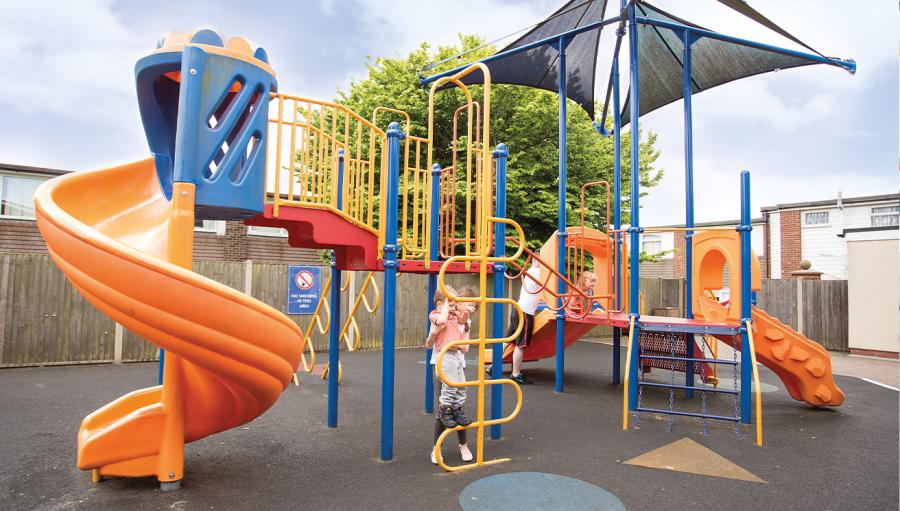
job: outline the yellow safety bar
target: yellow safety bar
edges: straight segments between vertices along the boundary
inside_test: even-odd
[[[756,422],[757,444],[760,448],[763,444],[762,421],[762,412],[761,393],[755,349],[752,325],[750,321],[746,319],[745,324],[747,333],[750,355],[755,389],[756,411]]]
[[[623,431],[627,431],[628,427],[628,407],[629,385],[629,381],[632,352],[632,344],[634,340],[634,332],[635,316],[631,316],[629,324],[629,334],[627,346],[627,352],[624,378],[623,395]]]

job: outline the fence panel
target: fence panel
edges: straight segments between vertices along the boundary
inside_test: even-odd
[[[0,366],[4,367],[42,364],[87,362],[99,360],[113,360],[114,322],[96,309],[76,291],[46,254],[0,254],[0,334]]]
[[[116,325],[77,293],[46,254],[7,254],[0,255],[0,367],[61,363],[106,362],[114,360]],[[831,350],[847,350],[847,281],[804,281],[799,289],[797,280],[765,280],[758,296],[758,305],[772,315]],[[427,275],[402,274],[398,277],[396,347],[422,347],[426,333]],[[250,267],[251,295],[280,311],[286,312],[288,265],[276,263],[253,263]],[[648,314],[659,308],[676,308],[683,313],[684,280],[652,277],[640,279]],[[194,271],[240,291],[246,290],[247,264],[238,262],[201,261],[194,264]],[[383,303],[373,316],[362,309],[356,314],[362,350],[381,348]],[[158,348],[129,332],[122,331],[122,360],[127,361],[148,361],[157,359]],[[447,275],[448,284],[458,289],[469,286],[478,288],[478,275]],[[314,332],[311,341],[318,352],[327,351],[328,337]],[[518,298],[519,279],[506,281],[508,297]],[[311,320],[311,315],[289,315],[304,331]],[[348,293],[342,295],[342,317],[345,322],[350,304]],[[596,328],[591,335],[609,336],[610,328]],[[356,272],[357,291],[368,273]],[[376,273],[376,281],[383,294],[383,273]],[[324,266],[323,278],[328,279],[331,268]],[[477,333],[478,317],[476,312],[472,327]],[[797,310],[798,290],[801,294],[801,311]],[[487,321],[491,321],[492,306],[486,312]],[[492,289],[492,277],[488,276],[488,290]],[[343,272],[345,283],[350,272]]]
[[[773,279],[764,279],[760,290],[757,295],[757,303],[758,307],[764,310],[769,314],[775,317],[785,324],[796,330],[798,326],[797,301],[797,280]]]
[[[837,351],[848,351],[848,291],[847,280],[824,280],[822,281],[798,281],[802,289],[801,313],[803,318],[802,327],[804,335],[824,346],[827,349]]]

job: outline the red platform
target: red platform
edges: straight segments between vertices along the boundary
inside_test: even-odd
[[[377,258],[378,250],[378,236],[373,232],[348,220],[346,216],[330,208],[320,208],[280,205],[278,218],[272,215],[273,204],[265,204],[263,213],[245,220],[246,225],[285,228],[288,233],[288,242],[292,247],[318,249],[334,249],[337,268],[343,270],[368,271],[384,271],[383,260]],[[424,274],[440,272],[443,261],[432,261],[429,268],[425,268],[425,262],[418,260],[398,260],[398,272]],[[478,263],[471,263],[468,269],[464,262],[451,263],[445,273],[478,273],[479,267]],[[492,265],[488,265],[488,273],[492,273]]]
[[[399,265],[398,270],[402,273],[412,273],[421,274],[438,273],[443,265],[443,261],[432,261],[429,268],[425,268],[425,262],[418,260],[398,260]],[[451,274],[466,273],[477,273],[480,269],[479,263],[471,263],[468,270],[463,262],[455,262],[450,264],[445,273]],[[384,271],[383,260],[379,259],[377,270]],[[487,272],[492,274],[492,264],[488,264]]]
[[[266,204],[263,214],[245,220],[246,225],[285,228],[288,233],[288,241],[291,246],[316,249],[334,249],[337,267],[344,270],[371,270],[377,267],[377,248],[378,236],[370,230],[348,221],[346,217],[340,213],[330,209],[290,206],[279,206],[278,218],[272,215],[272,204]]]

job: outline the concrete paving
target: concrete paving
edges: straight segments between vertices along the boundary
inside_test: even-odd
[[[553,360],[530,365],[525,373],[536,382],[524,388],[525,404],[520,416],[504,428],[503,440],[485,442],[486,458],[509,457],[509,462],[456,474],[445,474],[428,462],[433,420],[422,412],[424,368],[420,349],[397,352],[395,459],[388,463],[378,461],[381,352],[342,354],[344,373],[340,404],[340,427],[331,430],[325,426],[326,384],[317,377],[303,374],[300,387],[291,386],[272,410],[247,425],[190,444],[186,450],[186,475],[181,491],[162,494],[155,479],[115,479],[92,485],[89,474],[75,469],[75,436],[84,415],[129,391],[155,383],[156,364],[99,365],[0,370],[0,465],[0,508],[39,510],[97,509],[268,509],[342,509],[441,510],[476,509],[469,499],[492,488],[482,477],[515,473],[546,473],[574,478],[603,489],[632,510],[673,509],[743,510],[776,509],[898,509],[898,392],[842,375],[836,380],[848,397],[842,408],[821,410],[791,400],[774,374],[761,369],[761,379],[779,390],[763,394],[765,445],[756,447],[754,427],[743,426],[740,439],[731,424],[712,422],[706,437],[699,419],[675,418],[671,434],[664,416],[642,413],[638,427],[632,414],[629,432],[621,431],[622,387],[610,384],[610,347],[598,343],[578,343],[568,351],[565,394],[553,392]],[[690,462],[691,451],[677,449],[692,445],[706,449],[765,482],[693,474],[677,465],[679,456]],[[653,468],[624,462],[668,445],[665,467]],[[712,395],[706,402],[707,411],[725,414],[734,407],[729,397]],[[667,392],[648,392],[641,398],[653,406],[668,406]],[[699,398],[689,402],[676,394],[672,404],[684,410],[703,406]],[[558,496],[556,509],[570,509],[566,495]],[[453,464],[461,461],[449,448],[444,455]],[[512,407],[512,391],[504,392],[507,411]],[[652,378],[669,378],[665,371],[653,371]],[[475,392],[470,393],[469,409],[475,406]]]

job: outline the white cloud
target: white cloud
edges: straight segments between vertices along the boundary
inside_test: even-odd
[[[43,116],[48,115],[80,120],[86,123],[98,122],[109,125],[119,123],[124,112],[137,112],[134,94],[133,67],[136,57],[147,49],[147,43],[127,28],[112,14],[110,2],[95,0],[72,2],[39,1],[9,1],[0,8],[0,68],[13,71],[6,75],[0,95],[0,107],[6,107],[25,115]]]

